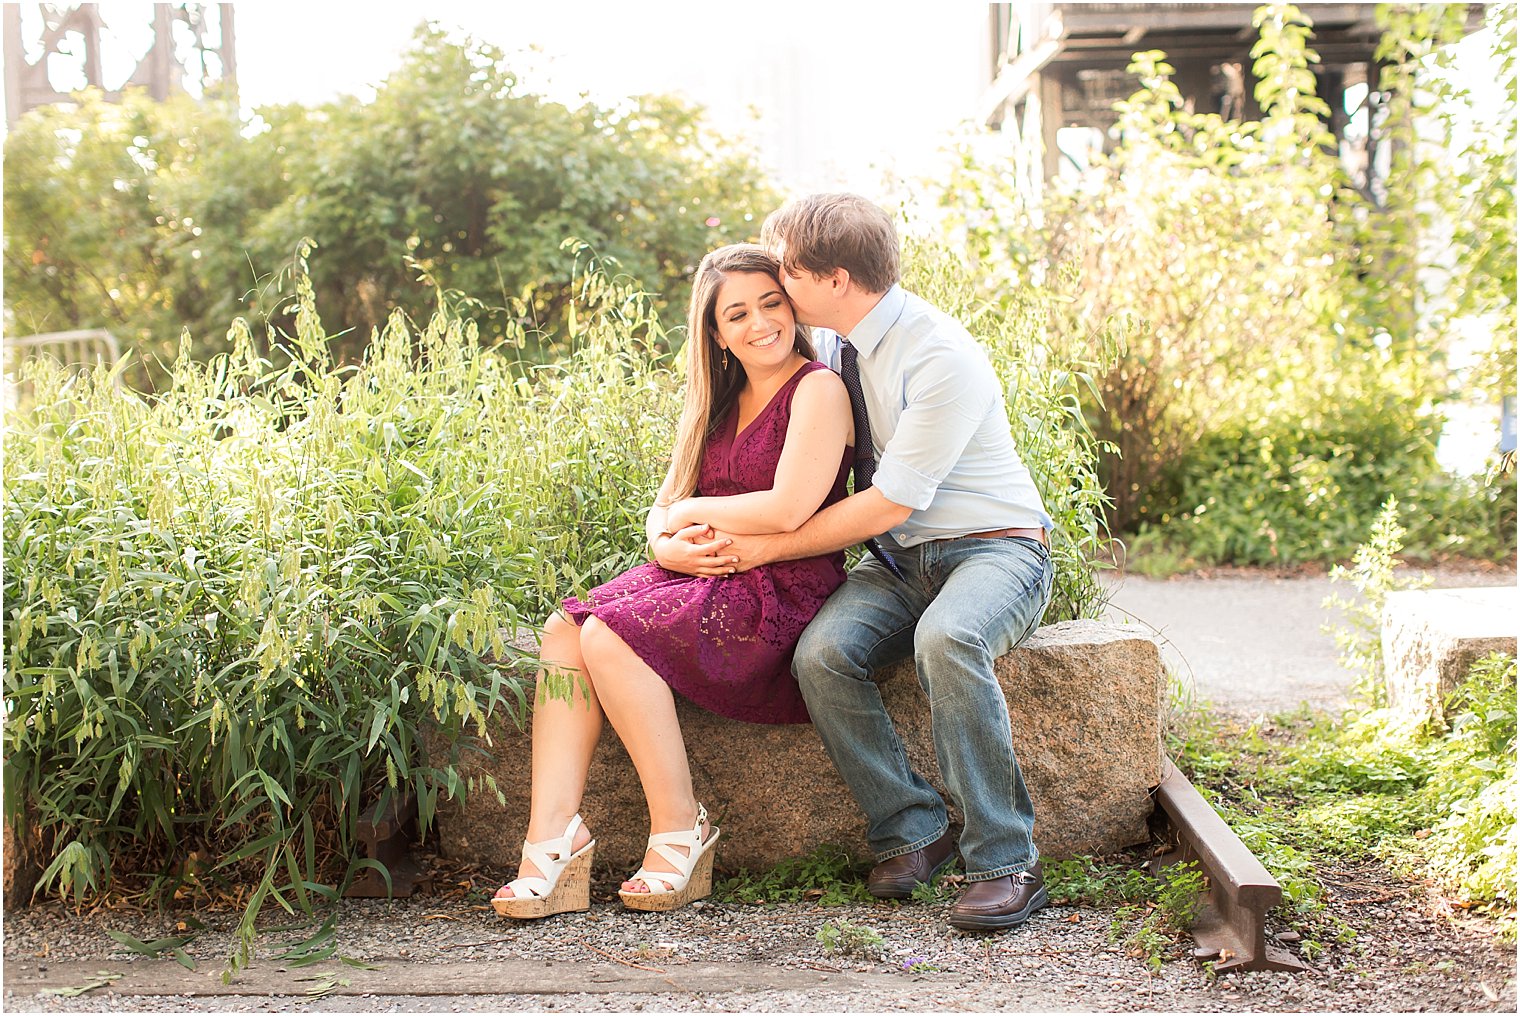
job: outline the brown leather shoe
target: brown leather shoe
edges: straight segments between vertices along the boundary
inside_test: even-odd
[[[948,829],[941,837],[924,848],[880,862],[870,872],[866,886],[873,897],[884,899],[902,899],[910,897],[916,885],[927,883],[951,861],[954,855],[954,842]]]
[[[950,909],[949,925],[962,930],[999,930],[1022,924],[1039,908],[1047,904],[1048,898],[1044,884],[1041,863],[1037,861],[1033,867],[1025,872],[990,880],[971,882],[962,896]]]

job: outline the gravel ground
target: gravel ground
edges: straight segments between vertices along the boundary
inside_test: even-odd
[[[106,936],[107,927],[147,940],[173,935],[189,912],[164,914],[120,908],[77,915],[57,903],[13,912],[4,921],[5,1010],[55,1012],[134,1011],[842,1011],[1515,1011],[1515,949],[1494,943],[1491,927],[1374,868],[1326,873],[1334,914],[1357,932],[1348,945],[1331,944],[1304,973],[1258,972],[1211,977],[1183,943],[1173,944],[1158,975],[1109,939],[1112,910],[1051,906],[1022,928],[993,936],[952,932],[945,923],[946,903],[751,906],[708,902],[669,914],[635,914],[603,901],[585,913],[520,924],[501,920],[463,886],[398,902],[345,900],[336,934],[337,954],[401,974],[405,988],[365,994],[352,968],[332,963],[295,969],[271,958],[281,944],[299,936],[274,932],[259,940],[258,968],[276,977],[271,995],[209,995],[231,950],[236,914],[228,909],[195,912],[207,927],[188,948],[199,964],[192,976],[164,961],[140,959]],[[15,991],[16,979],[72,961],[89,961],[87,971],[130,971],[135,964],[154,964],[184,978],[191,995],[127,994],[106,986],[74,999]],[[844,921],[871,927],[885,940],[878,955],[830,955],[816,939],[821,926]],[[463,965],[544,978],[542,985],[508,994],[487,994],[489,983],[448,987]],[[359,984],[316,999],[302,997],[323,970]],[[646,978],[636,989],[602,990],[597,986],[630,974]],[[801,974],[811,980],[807,987],[773,985]],[[483,892],[495,879],[466,875]]]

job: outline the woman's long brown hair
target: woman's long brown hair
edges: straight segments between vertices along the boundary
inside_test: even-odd
[[[724,367],[717,339],[716,305],[720,287],[730,274],[765,274],[780,282],[780,262],[764,247],[754,244],[736,244],[716,249],[705,256],[695,273],[688,316],[688,340],[686,346],[687,385],[684,405],[673,453],[673,483],[668,504],[694,495],[706,443],[734,405],[745,382],[745,372],[734,357]],[[809,360],[817,359],[815,350],[802,326],[795,326],[794,349]]]

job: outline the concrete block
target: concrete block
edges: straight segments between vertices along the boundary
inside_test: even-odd
[[[1446,697],[1462,682],[1474,661],[1494,651],[1515,654],[1520,623],[1520,587],[1478,587],[1400,591],[1390,593],[1385,602],[1381,628],[1386,696],[1390,706],[1433,717],[1440,714]]]

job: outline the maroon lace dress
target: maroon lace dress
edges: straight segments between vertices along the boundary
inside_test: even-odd
[[[806,559],[780,562],[723,577],[694,577],[672,572],[654,563],[641,565],[588,592],[586,602],[572,597],[564,601],[565,610],[578,625],[593,615],[607,625],[677,692],[709,711],[741,721],[776,724],[808,722],[809,716],[789,665],[802,630],[845,577],[843,552]],[[724,496],[771,489],[789,423],[792,397],[800,380],[812,370],[828,369],[813,361],[800,368],[741,434],[736,434],[737,407],[709,439],[698,478],[698,496]],[[845,497],[850,455],[847,448],[824,507]]]

